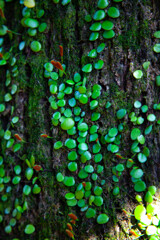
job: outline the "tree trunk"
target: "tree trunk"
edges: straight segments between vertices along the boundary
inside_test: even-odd
[[[0,103],[5,103],[5,110],[0,113],[1,156],[5,159],[1,165],[5,170],[5,176],[11,176],[11,181],[5,184],[4,190],[0,192],[0,196],[4,196],[7,186],[12,186],[12,191],[8,195],[7,201],[0,200],[0,214],[4,219],[0,225],[0,239],[12,239],[17,238],[21,240],[69,239],[65,232],[69,220],[68,213],[73,212],[79,219],[74,227],[75,239],[81,240],[88,239],[133,239],[128,233],[131,226],[131,219],[122,212],[123,208],[132,213],[137,203],[135,199],[136,193],[130,175],[130,169],[125,168],[120,179],[119,185],[112,180],[112,168],[119,163],[126,165],[127,159],[135,155],[130,149],[133,142],[130,137],[131,131],[134,127],[140,128],[142,132],[151,124],[153,124],[153,130],[150,134],[145,136],[145,145],[151,150],[147,162],[141,164],[137,159],[137,155],[133,158],[135,165],[144,170],[143,180],[147,186],[154,185],[158,187],[160,177],[159,156],[160,152],[159,148],[160,136],[158,123],[148,123],[145,113],[140,113],[140,109],[135,109],[133,105],[135,101],[140,101],[143,105],[147,105],[149,109],[147,114],[154,113],[159,120],[159,112],[153,109],[153,105],[159,103],[159,89],[155,83],[156,76],[160,74],[159,65],[159,55],[153,51],[153,45],[159,41],[152,36],[160,26],[159,20],[160,4],[158,0],[124,0],[119,3],[111,1],[105,12],[111,6],[117,7],[120,11],[120,18],[107,18],[114,22],[115,37],[108,40],[101,35],[97,41],[89,41],[90,32],[89,28],[94,21],[87,23],[84,18],[88,14],[93,15],[97,9],[97,0],[73,0],[64,7],[60,3],[56,4],[51,0],[46,1],[38,0],[30,15],[41,23],[47,22],[47,29],[42,33],[38,32],[33,38],[27,34],[27,28],[21,25],[23,4],[15,1],[5,3],[4,13],[6,21],[1,18],[0,22],[7,26],[11,30],[19,34],[8,33],[4,37],[3,49],[0,49],[3,55],[12,48],[10,59],[15,56],[17,63],[12,67],[9,59],[4,66],[0,66],[1,80],[0,84],[1,90]],[[98,132],[103,158],[102,163],[94,164],[92,153],[92,159],[86,163],[81,163],[80,156],[77,161],[78,171],[71,173],[67,168],[68,163],[67,156],[69,149],[64,147],[56,151],[53,146],[56,141],[64,142],[68,138],[78,139],[78,133],[74,136],[69,135],[58,126],[54,126],[52,120],[53,113],[60,110],[53,110],[49,103],[51,95],[48,84],[49,78],[44,78],[44,64],[53,60],[61,62],[59,51],[59,45],[63,45],[64,53],[64,63],[66,67],[66,73],[57,82],[58,86],[67,79],[71,80],[76,72],[81,73],[82,79],[86,76],[86,82],[87,92],[91,91],[91,86],[98,84],[102,87],[98,108],[92,111],[89,104],[92,98],[85,104],[77,103],[86,114],[84,120],[90,128],[95,123],[99,128]],[[103,205],[98,207],[91,205],[97,212],[95,218],[87,219],[84,212],[77,206],[69,207],[65,198],[67,192],[75,192],[77,185],[84,181],[91,181],[93,186],[98,185],[103,188]],[[125,159],[119,159],[107,149],[108,144],[104,143],[104,137],[111,127],[117,127],[121,122],[125,123],[118,151]],[[18,207],[27,201],[28,207],[9,234],[4,231],[12,216],[12,211],[16,208],[15,203],[16,198],[19,199]],[[92,164],[96,170],[98,164],[102,165],[104,169],[102,173],[98,175],[98,182],[92,181],[90,172],[88,178],[83,180],[78,178],[78,172],[88,164]],[[35,165],[39,165],[44,169],[40,171],[34,170],[34,174],[31,180],[27,180],[25,173],[27,166],[26,159],[30,160],[34,155]],[[70,188],[57,181],[56,176],[60,172],[67,176],[74,176],[77,184]],[[95,62],[100,59],[104,61],[104,67],[99,70],[93,69],[92,73],[84,73],[81,68],[86,64]],[[24,185],[29,185],[33,189],[33,177],[38,177],[36,182],[41,188],[41,192],[37,195],[32,193],[28,195],[23,194]],[[143,125],[135,125],[130,121],[129,114],[134,111],[145,119]],[[87,57],[90,50],[97,48],[99,44],[104,42],[106,46],[96,59]],[[14,169],[15,165],[20,165],[22,170],[20,183],[16,185],[12,184],[12,180],[16,175]],[[5,94],[10,92],[13,84],[18,85],[18,90],[10,102],[4,100]],[[101,225],[97,224],[96,219],[100,213],[106,213],[109,217],[109,222]],[[15,142],[12,147],[6,149],[7,139],[3,136],[7,129],[11,131],[11,137]],[[42,48],[37,54],[31,50],[30,45],[33,40],[40,41]],[[33,224],[36,229],[32,235],[25,235],[24,230],[27,224]],[[120,109],[127,109],[127,114],[123,120],[117,120],[116,112]],[[140,79],[134,79],[133,72],[138,69],[142,69],[144,76]],[[91,118],[92,112],[99,112],[101,116],[98,121],[92,123]],[[44,9],[45,13],[39,20],[36,16],[37,9]],[[116,196],[112,195],[114,186],[120,186],[120,194]],[[6,74],[9,69],[11,76],[11,82],[7,87],[6,80]],[[150,65],[147,71],[143,69],[142,64],[150,60]],[[13,146],[17,143],[21,144],[20,150],[14,151]],[[19,44],[25,40],[25,46],[24,50],[19,50]],[[11,123],[14,116],[19,116],[19,120],[16,124]],[[90,153],[94,144],[87,138]],[[66,101],[74,97],[74,89],[72,94],[65,96]],[[19,141],[13,135],[18,133],[23,140]],[[18,66],[18,74],[14,76],[14,66]],[[52,138],[41,138],[40,134],[46,134]],[[105,108],[107,101],[112,104],[110,108]],[[8,215],[5,209],[12,207]],[[102,187],[100,181],[105,179],[105,183]],[[67,104],[67,108],[74,109]],[[53,71],[58,72],[55,67]],[[142,196],[146,193],[142,192]]]

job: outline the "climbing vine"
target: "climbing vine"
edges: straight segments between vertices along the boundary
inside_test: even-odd
[[[82,56],[82,67],[72,75],[65,64],[63,47],[60,42],[57,47],[59,54],[59,59],[48,56],[49,61],[44,64],[44,78],[47,79],[50,94],[48,98],[52,127],[52,135],[42,131],[40,141],[54,141],[53,148],[54,153],[61,151],[65,154],[65,165],[56,165],[56,187],[61,191],[67,207],[67,216],[63,228],[69,238],[76,239],[76,229],[80,217],[84,216],[97,224],[103,225],[113,220],[110,214],[110,203],[111,199],[117,200],[123,193],[128,194],[124,180],[126,176],[130,176],[130,183],[136,194],[134,200],[138,203],[133,212],[128,212],[122,207],[121,211],[129,218],[133,216],[135,221],[125,234],[129,238],[129,234],[135,238],[155,240],[159,239],[160,233],[160,222],[159,199],[155,197],[157,188],[146,181],[146,162],[150,160],[150,150],[148,144],[148,137],[156,126],[160,124],[160,119],[158,119],[159,103],[154,104],[152,108],[145,104],[145,95],[141,101],[137,98],[129,109],[124,106],[114,108],[114,102],[106,97],[100,82],[93,84],[89,79],[90,74],[100,72],[106,63],[101,59],[105,50],[113,39],[119,34],[115,31],[116,21],[120,15],[119,6],[123,0],[98,0],[94,14],[86,14],[84,18],[90,31],[89,40],[93,44],[94,48],[88,52],[86,56]],[[33,153],[28,158],[25,149],[33,143],[26,141],[17,130],[17,126],[22,121],[16,112],[16,107],[14,98],[20,89],[17,78],[19,72],[15,50],[12,46],[7,50],[4,43],[9,36],[10,42],[14,41],[14,36],[20,36],[19,51],[23,51],[27,45],[34,54],[39,54],[43,47],[42,43],[37,40],[37,34],[43,34],[48,28],[47,23],[42,19],[46,12],[33,0],[20,1],[20,5],[23,5],[21,25],[25,30],[23,36],[9,29],[6,23],[4,1],[0,0],[0,9],[1,23],[0,30],[0,66],[4,69],[6,81],[3,87],[0,105],[0,112],[3,117],[7,116],[9,122],[4,124],[5,120],[0,120],[1,153],[0,160],[0,191],[1,195],[0,208],[0,224],[3,224],[5,234],[11,234],[15,226],[20,223],[21,216],[31,208],[29,200],[31,195],[39,195],[42,191],[40,179],[44,170],[42,166],[37,163]],[[137,82],[139,86],[147,81],[148,71],[151,65],[151,61],[145,61],[140,68],[131,69],[132,73],[132,80]],[[104,130],[99,124],[106,114],[112,114],[113,122],[111,126]],[[23,225],[23,232],[28,235],[32,234],[37,230],[34,221]],[[72,0],[53,0],[52,5],[60,3],[64,6],[70,4]],[[156,42],[152,49],[156,54],[160,52],[160,44]],[[124,138],[128,131],[130,132],[128,141],[132,143],[129,147]],[[156,87],[160,86],[160,76],[156,76]],[[154,38],[160,38],[160,32],[154,32]],[[23,150],[23,155],[18,154]],[[59,134],[54,134],[56,130]]]

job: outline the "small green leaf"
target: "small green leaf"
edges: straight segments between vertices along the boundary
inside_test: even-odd
[[[133,74],[133,76],[137,79],[141,79],[143,75],[143,74],[142,70],[136,70]]]
[[[86,73],[88,73],[92,71],[92,64],[85,64],[87,65],[83,66],[82,71]]]
[[[97,10],[93,16],[93,18],[95,21],[99,21],[105,18],[106,15],[104,10],[98,10],[98,12]]]
[[[115,7],[111,7],[107,10],[109,11],[107,12],[109,17],[116,18],[117,18],[121,15],[120,14],[119,10]]]
[[[23,193],[28,196],[31,192],[31,187],[29,185],[25,185],[23,188]]]
[[[156,116],[154,114],[150,114],[147,116],[147,120],[151,122],[154,122],[156,120]]]
[[[98,3],[98,8],[103,9],[105,9],[109,4],[108,0],[99,0]]]
[[[31,46],[32,51],[37,52],[39,52],[41,49],[41,43],[37,41],[32,41],[30,46]]]
[[[135,208],[134,213],[134,215],[137,220],[140,220],[142,216],[144,216],[146,214],[146,210],[144,206],[143,205],[139,205]]]
[[[35,227],[31,224],[27,224],[29,225],[26,225],[24,232],[27,234],[31,234],[35,231]]]
[[[146,190],[146,186],[145,182],[141,181],[139,181],[135,183],[134,190],[137,192],[141,192]]]
[[[108,222],[109,221],[109,217],[105,214],[100,214],[97,218],[97,223],[100,224],[104,224]]]
[[[121,109],[117,111],[117,118],[120,119],[124,118],[124,116],[125,116],[127,112],[126,109]]]
[[[155,44],[153,48],[153,51],[157,53],[160,53],[160,44]]]

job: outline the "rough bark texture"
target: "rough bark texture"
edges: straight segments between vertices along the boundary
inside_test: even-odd
[[[27,36],[26,30],[20,24],[22,8],[17,0],[6,4],[5,13],[9,28],[23,34],[15,36],[11,43],[14,47],[13,51],[17,57],[19,72],[17,79],[19,86],[19,90],[11,105],[15,105],[15,113],[20,119],[16,132],[20,133],[27,143],[18,154],[7,153],[11,160],[10,167],[14,167],[14,162],[24,165],[21,159],[30,158],[31,154],[35,155],[36,163],[41,165],[45,171],[37,174],[42,190],[38,197],[28,197],[30,209],[23,215],[17,228],[9,236],[4,233],[4,226],[0,225],[0,239],[12,239],[16,237],[24,240],[64,239],[68,239],[65,234],[68,210],[64,196],[66,191],[57,182],[55,178],[57,172],[66,169],[67,164],[65,150],[53,151],[54,140],[60,140],[60,133],[57,128],[52,126],[51,117],[53,113],[49,107],[48,99],[50,95],[48,87],[48,81],[44,77],[43,65],[52,59],[60,60],[58,44],[64,46],[64,62],[67,66],[67,71],[72,79],[74,73],[80,70],[82,66],[88,62],[87,54],[92,49],[97,47],[101,40],[94,43],[88,41],[90,33],[89,29],[90,23],[85,23],[84,18],[87,13],[93,14],[97,8],[97,0],[74,0],[68,5],[64,7],[60,4],[54,4],[51,0],[45,1],[39,0],[38,7],[46,10],[43,19],[48,25],[46,32],[33,38],[42,43],[42,50],[38,53],[33,53],[29,46],[32,38]],[[99,110],[102,114],[99,122],[100,130],[104,134],[109,127],[115,125],[115,114],[118,109],[125,108],[130,112],[133,107],[133,101],[138,100],[150,107],[155,103],[159,102],[159,90],[155,85],[155,75],[160,74],[159,65],[159,57],[153,51],[153,44],[158,41],[153,38],[153,34],[160,26],[159,18],[160,10],[160,4],[158,0],[124,0],[121,4],[111,3],[120,9],[120,18],[114,20],[116,37],[106,42],[107,46],[100,58],[104,60],[105,66],[101,71],[93,71],[87,79],[87,86],[98,82],[102,87],[102,92]],[[107,183],[104,190],[104,201],[103,210],[107,209],[110,220],[105,226],[97,225],[95,220],[89,220],[85,218],[84,213],[77,212],[79,221],[75,229],[75,239],[81,240],[88,239],[129,239],[128,231],[130,224],[127,217],[121,212],[122,208],[132,211],[136,205],[134,198],[135,194],[130,179],[129,173],[126,173],[122,180],[123,189],[119,197],[114,198],[109,190],[111,189],[111,168],[114,164],[112,157],[103,146],[103,151],[105,171],[104,176]],[[155,126],[153,132],[146,140],[151,152],[149,160],[144,167],[146,183],[158,185],[160,177],[159,156],[159,145],[160,141],[159,126]],[[144,61],[151,61],[151,66],[147,72],[145,80],[135,80],[132,74],[133,70],[140,69]],[[125,125],[125,133],[122,144],[125,153],[129,158],[130,137],[130,126]],[[36,227],[36,232],[31,236],[24,236],[24,226],[31,221]],[[1,119],[1,125],[5,130],[11,119],[6,110]],[[4,81],[5,83],[4,73],[6,69],[0,69],[1,77],[1,94],[5,93]],[[18,43],[24,39],[27,45],[24,51],[18,51]],[[45,132],[54,139],[40,139],[40,134]],[[106,101],[111,101],[113,108],[108,110],[104,108]],[[68,135],[62,135],[63,141]],[[10,44],[9,38],[6,47]],[[15,196],[11,196],[14,202]]]

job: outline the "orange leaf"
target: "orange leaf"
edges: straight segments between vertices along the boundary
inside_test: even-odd
[[[51,64],[57,68],[58,69],[63,71],[63,68],[60,62],[57,62],[53,60],[52,59]]]
[[[47,138],[49,136],[46,134],[41,134],[40,136],[43,138]]]
[[[18,135],[20,134],[14,134],[14,135],[17,140],[22,141],[22,138]]]
[[[133,163],[133,160],[132,159],[128,159],[129,162]]]
[[[71,220],[70,222],[74,225],[76,224],[75,220]]]
[[[60,56],[63,57],[63,46],[60,45],[59,48],[60,52]]]
[[[73,220],[78,220],[77,216],[75,214],[71,213],[67,215]]]
[[[72,232],[69,230],[67,229],[65,230],[68,236],[72,238],[74,238],[74,236]]]
[[[0,16],[5,19],[5,18],[2,8],[0,8]]]
[[[71,231],[73,231],[72,225],[69,223],[67,223],[67,228]]]
[[[39,165],[34,165],[33,168],[34,169],[37,171],[39,171],[43,168]]]
[[[0,54],[0,58],[3,58],[3,54],[1,52]]]
[[[120,154],[116,154],[116,156],[117,158],[122,159],[123,158]]]
[[[152,217],[152,216],[149,212],[147,215],[147,216],[150,221]]]
[[[82,182],[83,187],[87,186],[86,185],[86,183],[84,182]]]
[[[139,236],[134,230],[129,230],[130,234],[131,234],[136,237],[140,237]]]

